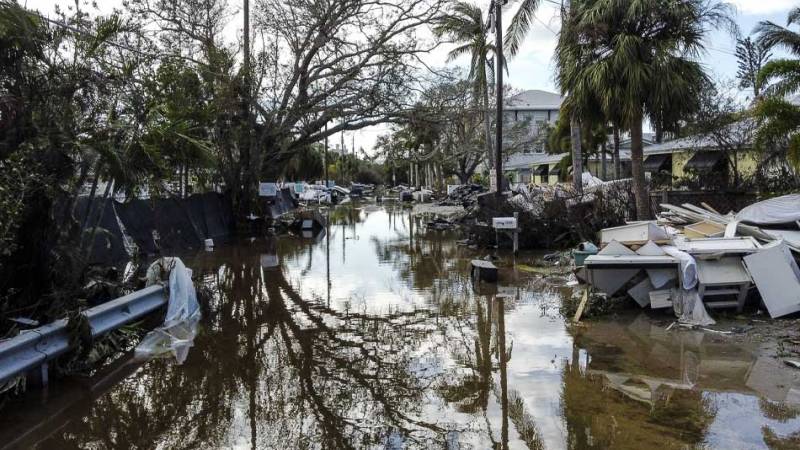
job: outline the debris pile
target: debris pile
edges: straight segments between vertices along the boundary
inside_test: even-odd
[[[609,295],[626,294],[641,306],[655,309],[672,308],[681,323],[705,326],[715,323],[705,308],[735,308],[741,313],[749,298],[758,296],[772,318],[777,318],[800,311],[800,272],[796,258],[800,251],[800,195],[791,195],[753,204],[738,213],[720,214],[708,205],[684,204],[680,206],[661,204],[663,211],[655,221],[633,222],[623,226],[604,229],[600,232],[600,251],[586,257],[579,276],[593,288]]]
[[[473,206],[477,201],[477,196],[487,190],[484,186],[477,184],[468,184],[466,185],[460,185],[448,190],[449,192],[446,198],[438,203],[441,206],[463,206],[466,208]]]
[[[493,217],[510,217],[517,213],[519,220],[519,245],[520,249],[531,248],[565,248],[586,240],[591,240],[598,230],[607,227],[622,224],[633,213],[634,205],[629,181],[622,180],[594,186],[586,186],[583,194],[576,193],[571,187],[563,185],[519,186],[506,201],[499,202],[493,194],[478,195],[476,204],[468,210],[469,240],[480,246],[494,245],[497,237],[490,225]]]

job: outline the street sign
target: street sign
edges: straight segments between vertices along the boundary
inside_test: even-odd
[[[497,218],[493,218],[493,228],[500,230],[500,229],[505,230],[516,230],[518,225],[517,218],[513,217],[499,217]]]

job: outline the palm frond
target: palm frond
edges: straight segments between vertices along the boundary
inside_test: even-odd
[[[504,46],[511,56],[515,56],[518,54],[523,41],[530,31],[534,22],[536,12],[542,0],[523,0],[512,19],[506,32]]]

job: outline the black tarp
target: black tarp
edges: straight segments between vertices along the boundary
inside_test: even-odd
[[[229,201],[222,195],[215,193],[195,194],[186,199],[140,199],[124,202],[111,201],[107,206],[100,226],[109,231],[108,244],[100,242],[98,238],[91,257],[92,262],[100,264],[109,264],[119,262],[129,258],[124,246],[123,235],[119,222],[129,237],[136,244],[139,253],[150,255],[189,250],[198,250],[203,248],[205,239],[214,239],[216,243],[223,241],[232,234],[235,226]],[[88,201],[81,199],[84,204]]]
[[[97,224],[99,228],[95,234],[94,242],[90,259],[90,263],[109,265],[128,258],[124,244],[121,230],[115,213],[113,200],[107,200],[104,208],[102,198],[96,198],[92,203],[91,217],[89,219],[89,226],[94,225],[97,215],[103,208],[102,216]],[[82,222],[89,204],[89,197],[82,197],[77,200],[75,211],[75,219]],[[84,233],[91,233],[90,229]]]

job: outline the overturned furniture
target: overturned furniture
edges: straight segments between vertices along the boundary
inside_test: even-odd
[[[672,306],[680,320],[695,324],[706,324],[714,321],[706,314],[705,308],[734,308],[740,313],[755,287],[764,307],[774,319],[800,311],[800,270],[795,259],[800,252],[800,195],[791,195],[754,204],[738,213],[721,214],[709,206],[662,204],[663,211],[656,221],[630,223],[624,226],[602,230],[599,237],[603,247],[598,254],[585,259],[586,281],[593,287],[610,295],[626,293],[642,307],[663,308]]]

